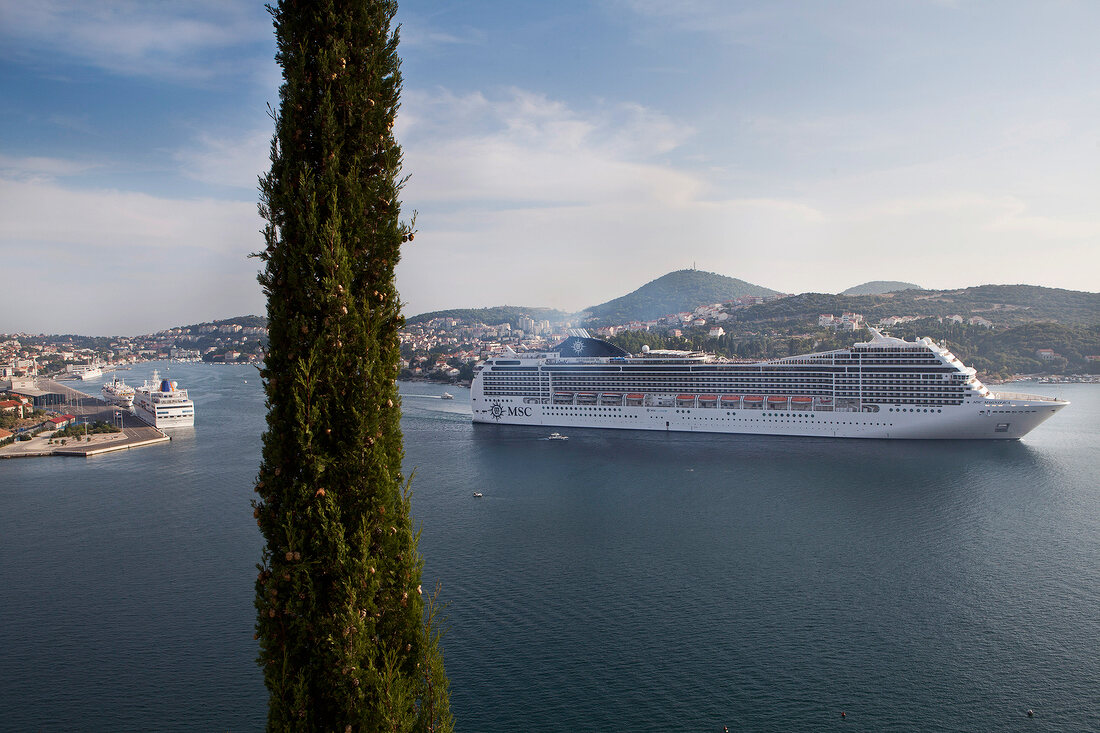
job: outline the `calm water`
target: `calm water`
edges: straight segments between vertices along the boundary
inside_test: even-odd
[[[1087,385],[1018,387],[1065,397],[1075,403],[1018,444],[870,442],[569,430],[570,441],[545,441],[548,430],[471,425],[464,389],[445,402],[434,385],[403,383],[407,468],[414,469],[414,513],[423,526],[426,588],[442,581],[451,629],[443,644],[460,731],[502,731],[827,730],[1100,731],[1100,389]],[[266,693],[254,661],[252,583],[262,544],[249,508],[265,409],[258,376],[253,368],[173,364],[168,375],[193,391],[198,423],[166,445],[88,459],[0,460],[0,730],[259,730],[264,725]],[[130,383],[141,383],[151,366],[124,374]]]

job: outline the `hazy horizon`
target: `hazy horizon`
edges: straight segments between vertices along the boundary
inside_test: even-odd
[[[238,313],[231,315],[222,315],[199,321],[178,321],[142,332],[125,333],[121,332],[88,333],[66,330],[45,332],[26,329],[17,329],[0,332],[9,334],[22,333],[29,335],[77,335],[87,337],[131,337],[148,335],[175,328],[188,327],[207,323],[231,321],[258,316],[266,317],[265,309],[254,313]],[[559,310],[567,315],[579,315],[590,309],[629,294],[654,281],[650,280],[622,294],[606,298],[599,303],[591,303],[583,308],[574,310],[554,309],[550,306],[534,303],[521,302],[507,303],[496,303],[485,306],[452,305],[416,312],[404,311],[405,318],[412,318],[438,311],[475,309],[503,307]],[[1031,286],[1031,283],[984,283],[943,291],[961,290],[973,287],[994,286]],[[829,295],[840,295],[841,293],[823,293],[819,291],[806,291],[802,293],[785,293],[792,296],[814,293]],[[874,282],[885,282],[881,280],[855,284],[862,285]],[[930,292],[939,292],[938,290],[921,288]],[[861,295],[852,295],[851,297],[866,297]],[[1075,291],[1092,293],[1097,291]],[[776,291],[784,294],[782,290]]]

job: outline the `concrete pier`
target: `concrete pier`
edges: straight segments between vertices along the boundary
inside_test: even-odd
[[[87,440],[67,440],[66,445],[47,443],[53,433],[44,433],[27,441],[18,441],[0,449],[0,458],[35,457],[52,455],[86,457],[162,443],[169,441],[170,437],[158,429],[149,425],[125,409],[110,405],[98,398],[90,396],[64,384],[52,380],[40,379],[39,384],[41,389],[66,395],[67,400],[64,405],[56,406],[70,414],[83,418],[88,422],[102,421],[116,426],[121,417],[122,433],[90,434]]]

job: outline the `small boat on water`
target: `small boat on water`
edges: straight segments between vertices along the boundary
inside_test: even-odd
[[[473,494],[474,498],[481,498],[483,497],[483,493],[481,492],[474,492]]]
[[[454,396],[448,392],[444,392],[440,397],[440,399],[447,400],[453,400]]]
[[[556,432],[550,434],[546,440],[568,440],[568,436],[561,435],[561,434]]]

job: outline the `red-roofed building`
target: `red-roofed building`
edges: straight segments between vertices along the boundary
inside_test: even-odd
[[[53,429],[62,429],[74,423],[77,418],[74,416],[68,414],[50,418],[46,421],[51,425],[47,426]]]

